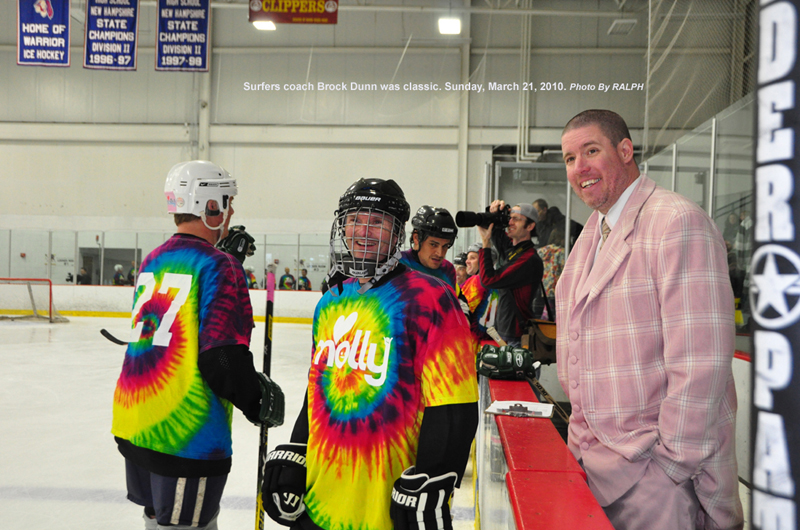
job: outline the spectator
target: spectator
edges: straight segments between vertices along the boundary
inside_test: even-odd
[[[745,210],[740,213],[740,222],[736,238],[734,244],[734,249],[737,253],[738,262],[746,273],[750,270],[750,260],[752,256],[753,226],[753,222],[751,217],[749,211]]]
[[[278,286],[279,290],[291,290],[295,289],[295,277],[290,274],[290,268],[285,266],[285,274],[281,276],[279,282]]]
[[[466,261],[467,253],[462,253],[455,257],[453,263],[455,268],[456,274],[456,281],[459,286],[463,285],[464,281],[468,278],[467,271]]]
[[[84,267],[81,267],[80,272],[77,277],[77,285],[92,285],[91,276]]]
[[[532,203],[537,212],[539,221],[537,222],[535,235],[538,237],[538,247],[546,246],[549,242],[551,232],[555,227],[559,227],[563,233],[566,229],[566,217],[562,214],[558,208],[554,206],[550,207],[544,198],[540,198]],[[584,226],[571,219],[570,224],[570,244],[574,245]]]
[[[137,271],[136,261],[132,261],[130,270],[128,271],[127,278],[127,284],[133,286],[134,286],[136,281]]]
[[[739,230],[739,220],[736,213],[730,213],[727,218],[723,230],[723,238],[728,246],[728,250],[732,250]]]
[[[303,291],[311,291],[311,284],[310,280],[307,276],[307,269],[303,268],[300,272],[300,277],[298,278],[298,282],[297,289]]]
[[[252,265],[245,268],[248,286],[249,289],[258,289],[258,282],[256,277],[254,273],[255,269]]]
[[[564,239],[563,230],[559,227],[555,227],[550,233],[549,244],[536,250],[543,262],[543,274],[542,281],[549,302],[550,313],[547,312],[547,308],[541,295],[541,288],[537,292],[537,297],[534,304],[534,313],[547,320],[555,321],[555,290],[556,284],[563,270],[565,258]]]

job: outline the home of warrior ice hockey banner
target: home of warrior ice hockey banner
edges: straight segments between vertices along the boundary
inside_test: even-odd
[[[52,66],[70,66],[70,0],[18,0],[17,7],[17,65]]]
[[[155,69],[162,71],[209,71],[208,58],[209,0],[158,0],[156,59]]]
[[[93,69],[122,70],[136,70],[137,62],[137,43],[139,4],[139,0],[87,0],[85,24],[84,57],[84,68]]]

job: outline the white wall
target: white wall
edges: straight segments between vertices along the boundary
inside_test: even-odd
[[[57,310],[64,315],[70,312],[91,313],[100,313],[94,316],[115,316],[130,318],[133,298],[133,287],[101,286],[93,286],[53,285],[53,302]],[[300,292],[275,291],[274,317],[312,319],[315,307],[321,296],[320,291]],[[0,285],[0,310],[30,310],[27,291],[20,285]],[[254,317],[263,317],[266,313],[266,290],[249,290]],[[46,304],[44,286],[33,286],[38,311],[41,311]]]

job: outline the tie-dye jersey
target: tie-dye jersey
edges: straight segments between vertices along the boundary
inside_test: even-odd
[[[392,530],[389,510],[393,483],[407,467],[415,464],[419,433],[425,407],[477,402],[477,385],[474,367],[474,345],[466,320],[451,290],[429,276],[408,269],[362,294],[356,293],[359,285],[354,279],[345,282],[343,292],[335,296],[329,290],[318,303],[314,316],[312,354],[308,393],[309,428],[306,507],[311,520],[326,530]]]
[[[402,252],[400,262],[409,268],[432,276],[438,278],[454,289],[457,287],[456,274],[455,268],[452,263],[445,259],[442,263],[439,268],[435,269],[428,268],[419,262],[415,257],[412,250],[409,249]]]
[[[112,433],[136,446],[184,458],[204,460],[224,459],[231,456],[231,403],[216,396],[202,378],[198,366],[198,353],[215,347],[237,344],[248,346],[253,325],[252,311],[243,268],[238,261],[216,249],[206,241],[190,235],[176,234],[148,255],[142,263],[134,295],[131,336],[114,396]]]
[[[470,318],[470,326],[474,336],[478,340],[494,340],[486,333],[486,329],[495,325],[495,317],[497,309],[498,295],[497,290],[491,289],[487,289],[481,284],[479,275],[475,274],[467,279],[461,286],[461,292],[467,301],[471,315]]]

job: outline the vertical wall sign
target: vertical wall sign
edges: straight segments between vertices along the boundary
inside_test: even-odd
[[[209,71],[208,57],[209,0],[158,0],[156,56],[155,70],[164,71]]]
[[[17,9],[17,65],[56,66],[68,67],[70,63],[70,0],[18,0]]]
[[[800,354],[800,244],[797,231],[800,205],[796,191],[800,169],[800,157],[796,145],[800,138],[800,117],[797,87],[800,75],[797,65],[798,41],[798,1],[761,2],[759,18],[755,168],[754,182],[756,219],[754,229],[754,249],[751,264],[750,298],[753,320],[751,350],[754,354],[752,382],[751,436],[753,452],[751,525],[755,528],[770,530],[798,528],[797,508],[800,473],[800,379],[795,372],[795,347]]]
[[[121,70],[136,70],[137,64],[137,43],[139,4],[139,0],[87,0],[87,6],[85,22],[84,61],[83,68],[96,69]]]

